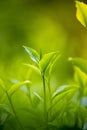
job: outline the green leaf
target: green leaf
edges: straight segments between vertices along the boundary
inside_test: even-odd
[[[81,69],[75,66],[74,67],[75,71],[74,78],[77,83],[80,87],[85,87],[87,83],[87,75],[83,72],[80,70]]]
[[[37,51],[29,47],[23,46],[24,47],[26,51],[29,55],[32,61],[38,64],[40,59],[40,56]]]
[[[43,100],[43,99],[37,92],[33,92],[34,95],[33,102],[34,107],[37,108]]]
[[[0,104],[0,110],[3,110],[11,114],[11,112],[9,106],[4,104]]]
[[[50,122],[50,124],[48,124],[48,129],[51,130],[58,130],[58,127],[54,125],[53,126]]]
[[[59,52],[56,52],[56,53],[52,59],[50,64],[49,67],[49,74],[50,74],[52,70],[55,65],[55,64],[61,55],[60,56]]]
[[[47,112],[50,114],[49,119],[50,122],[52,122],[57,119],[60,118],[62,117],[60,116],[63,116],[64,111],[65,113],[66,104],[66,100],[64,98],[62,101],[62,98],[60,103],[60,101],[56,103],[58,105],[56,106],[55,106],[51,109],[52,110]]]
[[[73,85],[69,86],[71,85],[65,85],[60,87],[53,93],[52,98],[53,101],[57,96],[63,95],[61,94],[66,93],[70,91],[74,92],[71,90],[76,90],[77,88],[77,86]]]
[[[7,90],[3,81],[2,80],[1,78],[0,81],[0,85],[5,92]]]
[[[27,81],[22,82],[18,84],[14,84],[8,91],[8,94],[11,96],[21,87],[24,85],[30,84],[30,81],[27,80]]]
[[[87,117],[84,115],[87,115],[87,109],[85,107],[79,106],[78,105],[77,117],[78,121],[77,124],[78,122],[78,127],[81,128],[82,128],[85,123],[83,125],[83,122],[87,122]],[[85,128],[82,129],[87,130]]]
[[[37,92],[33,92],[34,95],[40,100],[42,100],[42,98]]]
[[[61,101],[62,103],[64,99],[67,99],[67,101],[72,99],[73,97],[76,93],[78,89],[78,86],[74,85],[68,86],[70,85],[67,85],[63,88],[59,88],[59,91],[57,90],[53,93],[52,98],[52,104],[49,109],[50,112],[56,105],[58,108],[58,105]]]
[[[86,4],[82,2],[76,1],[76,6],[77,10],[76,15],[77,18],[84,27],[87,27],[87,5]]]
[[[79,58],[69,58],[69,59],[72,63],[74,65],[80,68],[81,70],[87,74],[87,60],[86,60]]]
[[[57,52],[52,52],[44,55],[39,63],[39,66],[42,73],[44,73],[50,65],[50,64]]]
[[[23,65],[24,65],[30,68],[35,71],[35,72],[40,74],[40,72],[39,68],[33,65],[24,63]]]
[[[12,115],[12,114],[8,105],[2,104],[0,104],[0,125],[4,124],[6,121],[8,117],[8,116]]]

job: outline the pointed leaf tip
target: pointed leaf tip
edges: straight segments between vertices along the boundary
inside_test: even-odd
[[[25,85],[27,85],[31,83],[29,80],[26,80],[22,82],[17,84],[12,85],[12,86],[8,91],[9,95],[11,96],[21,87]]]
[[[38,67],[34,65],[24,63],[22,64],[30,68],[39,74],[40,74],[40,71]]]
[[[26,52],[27,52],[30,57],[32,61],[38,64],[40,59],[40,56],[37,51],[29,47],[23,46],[24,47]]]
[[[72,58],[71,63],[72,61],[72,64],[80,68],[83,72],[87,74],[87,60],[80,58]]]
[[[51,63],[52,65],[51,61],[52,61],[54,57],[58,52],[50,52],[52,53],[48,53],[43,56],[39,63],[39,67],[40,67],[42,73],[44,73],[50,65]]]
[[[83,26],[87,28],[87,5],[84,3],[79,1],[75,1],[77,10],[76,12],[76,16],[79,21]]]

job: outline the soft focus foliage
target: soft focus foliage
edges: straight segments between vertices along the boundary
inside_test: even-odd
[[[87,71],[87,29],[83,27],[87,27],[87,7],[86,0],[83,1],[83,2],[71,0],[62,1],[64,0],[1,0],[0,3],[0,130],[62,130],[69,129],[86,130],[87,128]]]
[[[77,14],[77,19],[81,22],[83,26],[87,27],[87,5],[82,2],[76,1],[77,12],[76,16]]]
[[[55,67],[54,71],[56,72],[56,76],[59,80],[59,83],[66,82],[68,78],[71,78],[72,70],[72,68],[67,60],[67,57],[73,56],[77,56],[85,58],[87,58],[86,55],[87,49],[86,42],[87,36],[86,38],[87,31],[77,22],[75,14],[75,10],[76,10],[75,6],[75,2],[72,0],[60,1],[62,0],[53,0],[49,1],[49,0],[46,1],[42,0],[43,1],[37,0],[18,0],[20,1],[14,0],[1,0],[0,3],[0,55],[0,74],[3,78],[5,75],[9,77],[14,77],[19,76],[15,72],[13,76],[13,71],[18,72],[18,70],[21,76],[22,74],[22,68],[24,68],[24,66],[22,66],[21,71],[19,65],[23,62],[27,61],[28,59],[28,55],[26,59],[25,58],[26,55],[22,47],[24,45],[31,47],[39,51],[42,50],[42,53],[58,50],[62,53],[62,57],[59,61]],[[17,67],[16,69],[15,71],[15,67]],[[10,69],[10,74],[9,72]]]

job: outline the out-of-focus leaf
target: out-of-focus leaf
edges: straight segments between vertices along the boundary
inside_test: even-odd
[[[59,87],[58,88],[53,94],[52,98],[53,98],[61,92],[63,92],[64,89],[67,88],[68,85],[64,85]]]
[[[43,100],[42,98],[37,92],[33,92],[34,96],[33,100],[33,104],[36,108]]]
[[[0,104],[0,111],[2,109],[7,112],[10,113],[11,113],[9,106],[4,104]]]
[[[80,87],[85,87],[85,86],[87,83],[87,75],[78,68],[79,67],[74,66],[75,71],[74,78],[77,83],[77,85],[78,83]]]
[[[0,104],[0,125],[5,124],[3,123],[7,120],[8,116],[12,114],[8,106],[4,104]]]
[[[49,118],[50,122],[54,121],[56,119],[61,118],[61,117],[63,114],[65,110],[66,106],[66,100],[64,99],[65,100],[61,100],[61,102],[57,102],[57,106],[55,105],[51,110],[49,114],[50,114]],[[48,112],[49,112],[49,111],[48,110]]]
[[[78,121],[78,125],[81,129],[83,126],[84,128],[83,123],[87,122],[87,115],[86,117],[87,113],[87,109],[85,107],[79,106],[78,107],[77,115]],[[87,129],[82,129],[85,130]]]
[[[34,95],[40,100],[42,100],[42,98],[37,92],[33,92]]]
[[[86,60],[79,58],[69,58],[69,59],[72,63],[74,65],[80,68],[81,70],[87,74],[87,60]]]
[[[67,85],[65,85],[60,87],[53,93],[52,100],[56,98],[58,96],[71,90],[76,89],[77,89],[77,86],[71,85],[73,86]]]
[[[76,6],[77,10],[76,14],[77,18],[83,26],[87,28],[87,5],[86,4],[82,2],[76,1]]]
[[[56,95],[54,95],[56,96],[52,98],[52,104],[49,109],[49,111],[50,111],[56,107],[57,106],[58,108],[58,104],[62,102],[63,102],[63,101],[66,97],[67,100],[71,100],[75,94],[78,89],[77,87],[70,87],[69,89],[61,92]]]
[[[31,59],[31,60],[38,64],[40,59],[40,56],[37,51],[29,47],[23,46],[24,47],[26,51],[29,55]]]
[[[48,129],[53,130],[58,130],[58,127],[54,125],[50,124],[48,125]]]
[[[28,92],[28,90],[26,86],[22,86],[21,89],[23,92],[27,94]]]
[[[23,107],[22,109],[22,106],[20,111],[26,112],[32,116],[32,115],[37,118],[38,118],[37,115],[36,111],[34,110],[36,109],[27,108],[29,107],[25,108]]]
[[[35,71],[35,72],[40,74],[40,72],[39,68],[33,65],[24,63],[24,65],[30,68]]]
[[[56,52],[52,52],[44,55],[39,63],[39,67],[40,67],[42,73],[44,73],[50,65],[51,62],[56,54]]]
[[[30,84],[30,82],[31,81],[27,80],[23,82],[22,82],[19,84],[15,84],[8,90],[8,94],[11,96],[21,87],[24,85]]]
[[[5,92],[7,90],[3,81],[2,80],[1,78],[0,81],[0,85]]]

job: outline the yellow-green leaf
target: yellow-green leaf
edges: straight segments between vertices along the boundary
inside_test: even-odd
[[[12,85],[12,87],[8,90],[8,94],[11,96],[21,87],[24,85],[30,84],[30,81],[26,80],[27,81],[21,82],[22,83]]]
[[[0,81],[0,85],[5,92],[7,90],[3,81],[2,80],[1,78]]]
[[[80,70],[81,69],[75,66],[74,67],[75,71],[74,78],[76,82],[77,82],[80,87],[85,87],[87,83],[87,75],[83,72]]]
[[[58,52],[56,52],[56,53],[52,60],[50,64],[49,74],[50,74],[55,65],[55,64],[60,57],[62,55]]]
[[[33,92],[34,95],[40,100],[42,100],[42,98],[37,92]]]
[[[30,68],[36,72],[40,74],[40,72],[39,68],[33,65],[24,63],[22,64]]]
[[[87,5],[86,4],[82,2],[76,1],[76,6],[77,10],[76,15],[77,18],[84,27],[87,27]]]
[[[31,60],[38,64],[40,59],[40,56],[37,51],[29,47],[23,46],[24,47],[26,51],[29,55],[31,59]]]
[[[48,53],[43,56],[39,63],[39,66],[42,73],[44,73],[46,71],[50,64],[56,54],[56,52],[50,52],[52,53]]]
[[[52,98],[53,101],[57,96],[64,94],[62,93],[66,93],[70,91],[74,92],[71,90],[77,90],[78,87],[75,85],[70,85],[72,86],[68,85],[64,85],[60,87],[53,93]]]
[[[87,74],[87,60],[80,58],[69,58],[69,59],[72,63],[74,65],[80,68],[83,72]]]

